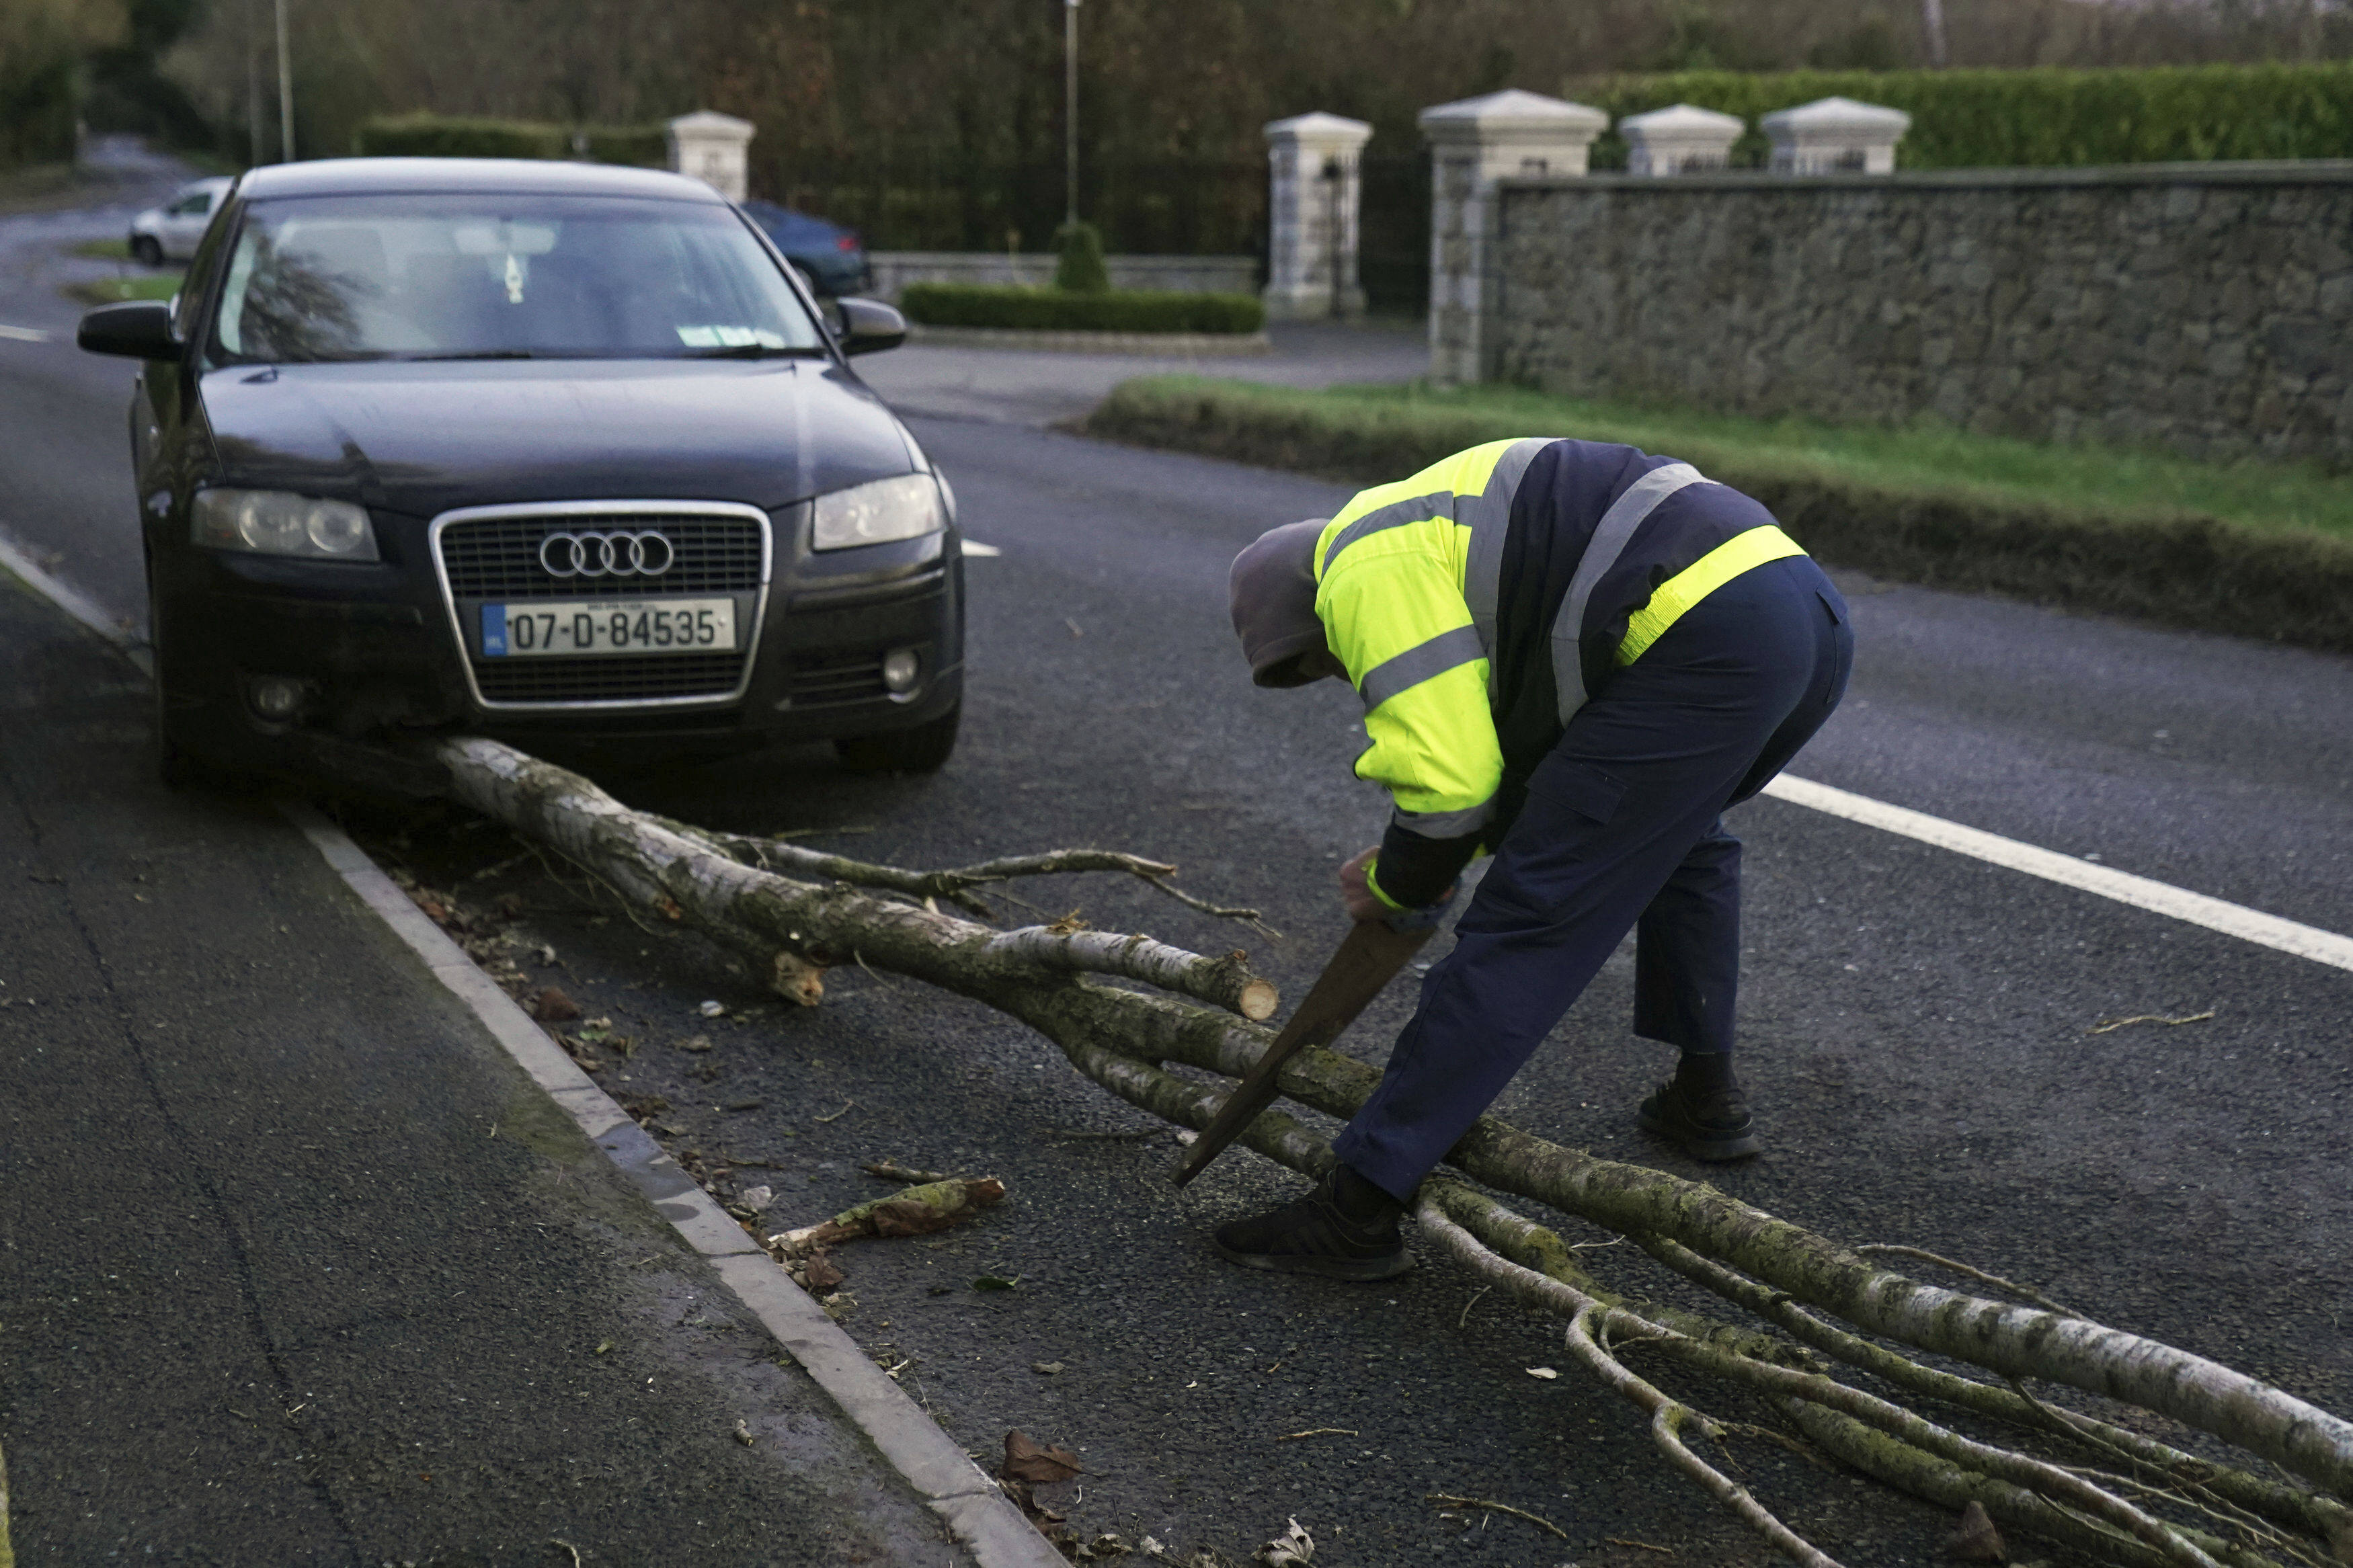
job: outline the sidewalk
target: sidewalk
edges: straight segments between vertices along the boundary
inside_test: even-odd
[[[671,1229],[283,819],[265,805],[173,797],[152,779],[145,683],[109,648],[3,573],[0,581],[0,1422],[18,1563],[971,1563],[921,1499]]]

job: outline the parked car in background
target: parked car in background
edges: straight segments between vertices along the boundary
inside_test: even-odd
[[[198,247],[176,301],[105,306],[82,320],[82,348],[142,359],[130,420],[148,578],[164,772],[175,782],[220,769],[334,767],[358,740],[459,730],[535,748],[577,743],[638,755],[721,754],[784,741],[830,740],[852,768],[929,772],[946,762],[957,734],[963,658],[963,576],[952,493],[908,430],[851,371],[847,356],[899,343],[906,323],[879,301],[843,299],[834,331],[742,215],[700,181],[648,170],[551,162],[358,158],[275,165],[244,174]]]
[[[871,286],[871,265],[858,234],[820,218],[764,201],[751,200],[739,205],[786,258],[798,268],[816,293],[830,299],[860,294]]]
[[[127,240],[132,257],[143,265],[153,267],[190,258],[213,217],[236,183],[228,177],[207,177],[182,185],[165,205],[141,212],[132,221]]]

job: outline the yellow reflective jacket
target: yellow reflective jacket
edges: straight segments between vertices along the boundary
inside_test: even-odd
[[[1452,844],[1448,880],[1482,841],[1495,843],[1518,810],[1519,783],[1554,744],[1569,718],[1616,668],[1633,662],[1683,614],[1723,583],[1773,558],[1802,553],[1758,503],[1678,462],[1613,444],[1529,438],[1486,443],[1443,459],[1407,479],[1361,491],[1327,525],[1317,542],[1315,611],[1365,704],[1367,742],[1355,772],[1390,791],[1396,814],[1379,862],[1426,861],[1412,839]],[[1377,862],[1374,889],[1386,901],[1427,902],[1444,889],[1383,882]]]

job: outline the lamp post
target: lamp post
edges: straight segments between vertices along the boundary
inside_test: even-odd
[[[1078,222],[1078,149],[1077,108],[1078,75],[1077,56],[1079,0],[1065,0],[1066,113],[1066,227]]]
[[[247,78],[249,164],[259,167],[264,161],[264,129],[259,32],[257,21],[258,0],[246,0],[243,9],[243,41]]]
[[[292,162],[295,158],[291,64],[288,40],[288,0],[276,0],[275,14],[280,115],[280,162]]]

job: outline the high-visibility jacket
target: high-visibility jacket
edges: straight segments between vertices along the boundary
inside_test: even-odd
[[[1388,904],[1409,908],[1436,900],[1482,842],[1493,847],[1518,812],[1525,780],[1582,704],[1715,587],[1767,561],[1802,553],[1761,504],[1677,461],[1612,444],[1530,438],[1487,443],[1448,458],[1407,479],[1359,492],[1324,528],[1316,545],[1316,610],[1329,644],[1364,700],[1367,742],[1355,772],[1389,790],[1396,810],[1373,872],[1373,889]]]

